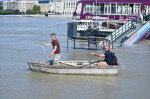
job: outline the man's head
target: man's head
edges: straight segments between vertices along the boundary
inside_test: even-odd
[[[109,46],[105,46],[104,49],[106,51],[110,50],[109,49]]]
[[[56,39],[56,34],[54,33],[51,34],[51,39],[54,40]]]

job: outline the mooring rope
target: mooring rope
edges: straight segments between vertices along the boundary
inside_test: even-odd
[[[44,54],[49,61],[51,59],[49,58],[47,53],[46,52],[44,45],[42,45],[42,47]]]

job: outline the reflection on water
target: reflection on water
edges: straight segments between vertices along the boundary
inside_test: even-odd
[[[0,17],[0,24],[1,28],[0,35],[0,71],[0,99],[99,99],[149,99],[150,85],[149,87],[150,79],[150,67],[149,63],[150,59],[150,41],[147,40],[139,44],[135,44],[131,46],[112,50],[116,53],[122,67],[123,65],[125,68],[120,70],[118,76],[103,76],[81,75],[65,75],[51,74],[35,72],[27,71],[26,69],[28,61],[34,61],[43,59],[47,60],[46,56],[44,55],[43,50],[40,44],[42,42],[46,43],[51,41],[50,37],[50,33],[54,32],[57,34],[57,38],[60,42],[61,48],[61,60],[95,60],[100,58],[90,55],[91,51],[93,51],[99,54],[103,53],[103,51],[99,50],[73,49],[73,43],[71,40],[69,43],[69,50],[67,51],[67,46],[66,42],[67,40],[66,36],[67,32],[67,23],[61,24],[56,25],[58,26],[39,28],[41,29],[36,29],[33,27],[48,26],[55,23],[69,21],[72,19],[58,18],[44,18],[10,17]],[[52,47],[46,45],[45,49],[47,54],[52,51]],[[76,46],[82,48],[87,46],[87,44],[81,44],[77,41]],[[26,30],[24,32],[19,30]],[[27,30],[26,29],[30,29],[32,30]],[[50,57],[51,60],[53,57]]]

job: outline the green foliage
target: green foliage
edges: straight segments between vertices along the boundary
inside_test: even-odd
[[[15,11],[15,14],[21,14],[21,13],[17,8]]]
[[[41,9],[40,6],[34,5],[33,9],[31,11],[30,9],[25,12],[28,14],[40,14],[41,13],[40,10]]]
[[[3,6],[0,6],[0,10],[3,10]]]
[[[28,9],[26,12],[28,14],[33,14],[33,10]]]
[[[3,10],[3,8],[4,7],[0,6],[0,15],[12,15],[21,14],[25,14],[25,12],[20,12],[19,10]],[[41,9],[40,6],[34,5],[33,9],[31,11],[30,9],[26,11],[27,14],[40,14],[41,13],[40,10]]]
[[[25,14],[26,13],[22,11],[21,14]]]
[[[18,10],[0,10],[0,15],[13,15],[20,14],[20,11]]]

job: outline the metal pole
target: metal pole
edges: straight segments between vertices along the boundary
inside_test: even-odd
[[[104,51],[104,41],[106,40],[103,40],[103,53]]]
[[[111,37],[112,45],[112,50],[113,48],[113,37],[111,33]]]
[[[109,41],[109,51],[110,49],[111,41]]]
[[[90,44],[88,39],[88,49],[90,49]]]
[[[68,49],[68,32],[67,34],[67,51]]]
[[[116,38],[116,29],[115,31],[115,40]]]
[[[97,49],[97,41],[95,39],[96,51]]]
[[[75,37],[74,39],[74,50],[75,48]]]
[[[126,28],[127,23],[125,23],[125,31],[124,31],[125,33],[127,26]]]
[[[68,31],[67,32],[67,51],[68,49],[68,35],[69,35]],[[69,26],[69,24],[67,24],[67,30],[68,30]]]
[[[109,23],[107,20],[107,30],[109,28],[108,26],[108,22],[110,26],[109,14],[108,13],[108,17]]]

